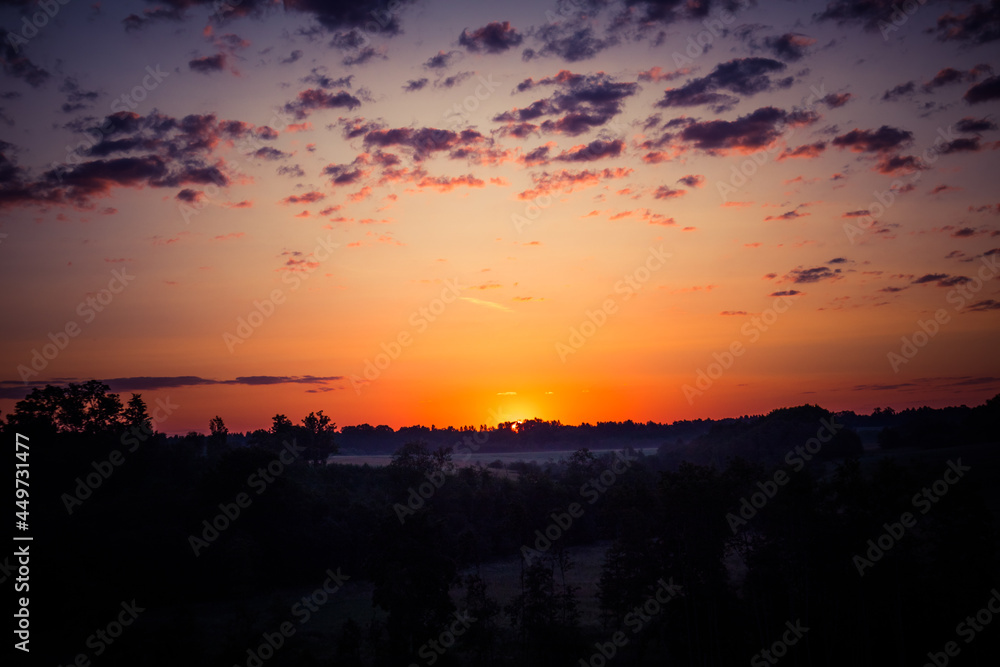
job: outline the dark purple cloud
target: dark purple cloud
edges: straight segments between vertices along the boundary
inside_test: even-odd
[[[794,62],[800,60],[806,53],[807,47],[815,43],[815,40],[799,33],[786,33],[778,36],[766,37],[764,41],[765,46],[777,57],[783,60]]]
[[[866,152],[881,153],[899,148],[913,140],[913,134],[909,131],[884,125],[876,130],[865,130],[855,129],[845,134],[835,137],[831,142],[835,147],[848,148],[856,152]]]
[[[974,3],[965,13],[959,14],[949,12],[939,17],[936,26],[939,38],[943,41],[954,40],[979,45],[997,41],[1000,37],[1000,2],[993,0],[987,3]]]
[[[956,124],[956,128],[958,132],[967,133],[978,133],[998,129],[998,125],[994,121],[987,118],[977,119],[970,117],[965,117]]]
[[[504,112],[495,116],[493,120],[510,124],[534,120],[543,116],[562,115],[558,118],[545,120],[540,126],[543,131],[575,136],[604,125],[622,111],[625,99],[635,94],[639,84],[632,82],[617,82],[605,74],[579,75],[563,71],[556,76],[537,81],[527,80],[518,86],[518,90],[526,90],[545,85],[553,85],[559,88],[550,98],[535,101],[527,107]]]
[[[424,88],[430,81],[425,77],[423,77],[415,80],[408,80],[406,84],[403,86],[403,90],[407,92],[413,92],[418,91]]]
[[[970,104],[975,104],[992,100],[1000,99],[1000,76],[994,76],[972,86],[965,94],[964,99]]]
[[[463,30],[457,42],[471,52],[500,53],[517,46],[523,41],[523,36],[506,21],[501,22],[492,22],[471,32],[467,29]]]
[[[191,60],[188,64],[189,68],[193,71],[205,74],[215,72],[222,71],[226,65],[226,56],[222,52],[215,55]]]
[[[768,58],[753,57],[737,59],[720,64],[707,76],[690,80],[683,87],[666,90],[662,99],[657,103],[657,107],[686,107],[706,104],[715,106],[716,112],[734,107],[739,99],[718,91],[726,91],[740,95],[749,96],[778,88],[788,87],[792,81],[791,76],[776,81],[771,76],[786,69],[786,64]]]
[[[300,120],[308,117],[313,111],[327,109],[345,108],[350,110],[360,106],[361,102],[358,98],[342,90],[334,94],[328,93],[320,89],[308,89],[300,92],[295,100],[285,104],[284,110],[295,115]]]
[[[815,122],[817,117],[806,112],[789,112],[773,107],[763,107],[734,121],[717,120],[702,122],[690,122],[679,134],[679,139],[693,144],[695,148],[711,152],[723,151],[737,149],[748,151],[758,150],[766,147],[779,138],[785,126]]]
[[[610,157],[616,157],[621,155],[624,149],[625,143],[621,140],[606,141],[600,140],[595,140],[586,145],[574,148],[563,152],[554,158],[554,160],[570,162],[586,162],[593,161]]]

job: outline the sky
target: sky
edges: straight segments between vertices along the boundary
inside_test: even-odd
[[[536,417],[566,423],[717,418],[812,402],[835,411],[978,404],[1000,391],[1000,193],[996,188],[1000,135],[1000,2],[864,0],[759,3],[700,0],[465,3],[444,0],[79,2],[0,0],[0,272],[2,295],[0,410],[6,413],[35,386],[101,379],[124,398],[140,392],[166,433],[205,432],[217,413],[232,431],[266,427],[276,412],[299,418],[321,409],[338,424],[477,425]]]

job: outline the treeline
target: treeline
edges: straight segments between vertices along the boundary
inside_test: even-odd
[[[780,649],[784,665],[866,665],[921,664],[951,641],[960,642],[963,662],[982,665],[997,648],[997,628],[985,627],[967,644],[955,626],[985,606],[998,582],[996,523],[988,508],[997,481],[975,460],[950,466],[945,457],[906,465],[889,459],[865,468],[857,461],[857,435],[835,415],[811,405],[727,423],[708,436],[737,452],[713,466],[671,461],[668,451],[648,457],[634,450],[600,456],[583,448],[561,463],[524,464],[510,477],[476,466],[456,467],[454,451],[415,441],[400,447],[387,467],[323,465],[293,442],[320,428],[311,420],[277,419],[248,446],[232,446],[218,421],[207,436],[169,439],[154,432],[135,447],[123,448],[123,436],[148,422],[137,399],[130,419],[106,388],[20,402],[2,428],[5,442],[17,431],[31,438],[33,557],[32,566],[37,658],[69,665],[80,652],[105,665],[251,665],[249,655],[287,621],[297,629],[263,665],[558,665],[771,664],[760,651]],[[87,639],[132,600],[145,611],[99,658]],[[288,601],[317,589],[332,572],[350,579],[301,626]],[[584,591],[572,576],[586,565],[573,556],[581,546],[601,546],[600,579]],[[487,572],[498,563],[515,563],[520,573],[513,596],[495,589]],[[997,398],[981,407],[995,415]],[[762,461],[738,456],[740,448]]]

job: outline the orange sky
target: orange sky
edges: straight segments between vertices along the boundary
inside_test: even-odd
[[[925,7],[896,32],[880,34],[877,14],[836,15],[825,3],[755,7],[703,17],[643,15],[644,2],[583,13],[579,7],[521,2],[490,8],[443,2],[407,2],[374,32],[353,16],[256,7],[246,16],[213,16],[198,2],[169,22],[135,8],[64,6],[59,18],[5,57],[0,170],[0,273],[5,281],[0,408],[6,412],[34,385],[99,378],[119,392],[177,405],[159,428],[169,432],[203,431],[216,413],[235,431],[265,426],[277,411],[296,419],[322,408],[339,424],[458,425],[536,417],[573,423],[631,419],[657,421],[750,414],[809,401],[833,410],[979,403],[1000,391],[997,169],[999,80],[994,50],[969,26],[940,33],[939,10]],[[4,8],[0,26],[21,25],[16,9]]]

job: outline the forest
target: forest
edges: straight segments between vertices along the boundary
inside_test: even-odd
[[[1000,395],[976,407],[880,409],[866,416],[803,405],[730,419],[666,424],[624,422],[571,426],[542,421],[459,429],[337,426],[320,411],[297,420],[275,414],[270,429],[232,435],[218,416],[205,432],[171,437],[155,431],[146,402],[137,393],[124,400],[98,381],[35,389],[0,422],[4,443],[27,437],[31,451],[32,653],[57,665],[392,665],[772,665],[992,665],[1000,645],[997,541],[1000,477]],[[487,452],[571,449],[569,457],[497,467],[469,461],[455,450],[465,436]],[[389,446],[393,457],[384,467],[337,464],[340,451],[382,451]],[[16,558],[3,560],[3,579],[14,579]]]

